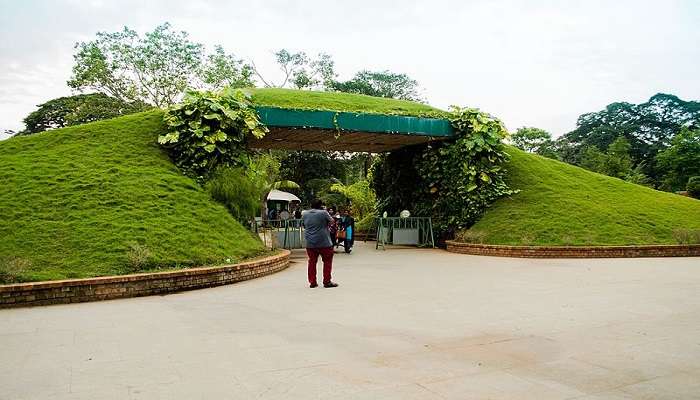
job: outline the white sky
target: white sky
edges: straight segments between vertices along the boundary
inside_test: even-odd
[[[270,77],[276,73],[272,52],[278,49],[303,50],[308,53],[327,52],[333,56],[341,78],[346,79],[359,69],[387,69],[408,74],[419,82],[429,103],[444,108],[451,104],[478,107],[502,119],[510,131],[524,125],[543,128],[558,136],[574,128],[578,114],[599,110],[613,101],[643,102],[658,92],[672,93],[684,99],[700,100],[700,1],[535,1],[496,0],[492,1],[270,1],[123,0],[56,0],[52,1],[0,0],[0,130],[22,128],[21,120],[41,102],[72,93],[65,83],[69,79],[75,42],[92,39],[97,31],[118,31],[125,25],[143,33],[168,20],[175,29],[189,32],[192,39],[210,47],[217,44],[245,59],[253,59]]]

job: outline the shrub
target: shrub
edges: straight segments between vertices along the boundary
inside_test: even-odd
[[[694,197],[692,198],[700,199],[700,176],[694,176],[690,178],[689,177],[686,188],[687,191],[689,196]]]
[[[134,243],[129,246],[127,253],[127,257],[129,269],[130,272],[137,272],[145,269],[149,266],[151,261],[152,255],[151,251],[144,245]]]
[[[0,259],[0,283],[8,284],[13,283],[22,282],[21,275],[31,267],[31,261],[20,257],[7,257]]]
[[[242,166],[247,159],[246,138],[250,135],[261,139],[268,130],[261,122],[246,93],[241,90],[226,90],[220,93],[189,91],[182,103],[172,107],[164,114],[164,120],[167,126],[168,132],[158,137],[158,142],[168,149],[175,164],[191,176],[207,178],[218,166]]]
[[[219,167],[212,175],[205,185],[205,188],[212,197],[214,199],[225,206],[234,217],[244,224],[257,214],[260,208],[261,198],[263,190],[256,185],[251,178],[249,178],[243,168],[231,168]]]
[[[700,230],[696,230],[686,229],[680,228],[682,229],[675,229],[673,232],[673,236],[675,240],[676,240],[678,244],[700,244]]]

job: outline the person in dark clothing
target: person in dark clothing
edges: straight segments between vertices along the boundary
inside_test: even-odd
[[[346,253],[350,253],[354,245],[355,225],[355,221],[348,209],[344,209],[341,214],[341,229],[345,231],[345,236],[343,244]]]
[[[308,280],[311,288],[317,287],[317,274],[316,267],[319,255],[322,259],[323,263],[323,286],[327,288],[338,287],[337,283],[332,282],[331,277],[333,256],[334,254],[329,230],[329,226],[333,220],[326,210],[323,209],[323,203],[320,199],[316,199],[311,202],[312,209],[304,211],[302,215],[308,260]]]
[[[332,218],[332,222],[329,225],[329,230],[331,238],[332,247],[336,247],[338,241],[337,234],[339,227],[338,221],[337,214],[334,207],[329,207],[327,210],[329,214]]]

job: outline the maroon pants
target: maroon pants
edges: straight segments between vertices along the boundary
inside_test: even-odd
[[[327,248],[308,248],[306,249],[308,257],[308,279],[310,284],[317,284],[317,269],[316,267],[319,255],[321,256],[323,263],[323,284],[331,282],[331,278],[332,262],[334,253],[332,246]]]

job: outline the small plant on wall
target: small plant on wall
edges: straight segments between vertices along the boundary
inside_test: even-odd
[[[245,143],[248,135],[261,139],[268,130],[261,122],[246,93],[240,90],[228,89],[220,93],[191,91],[187,93],[183,102],[168,109],[164,116],[168,132],[158,137],[158,142],[167,148],[175,164],[190,176],[206,179],[219,166],[239,166],[245,164],[248,156]]]

